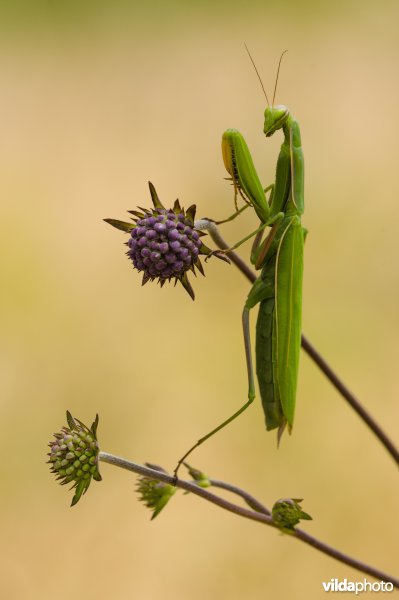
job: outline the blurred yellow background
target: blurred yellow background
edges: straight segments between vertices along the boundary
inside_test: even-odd
[[[306,245],[303,330],[392,437],[398,441],[399,266],[398,207],[399,4],[395,1],[279,2],[115,2],[4,2],[0,3],[1,224],[1,529],[0,595],[8,600],[85,598],[89,600],[249,599],[323,598],[322,582],[336,577],[362,581],[364,576],[295,541],[180,492],[155,522],[134,496],[135,477],[103,464],[103,483],[93,485],[77,507],[68,508],[73,495],[57,485],[45,462],[46,443],[64,423],[66,408],[89,425],[98,411],[101,449],[141,462],[152,461],[172,470],[178,457],[199,437],[229,415],[246,400],[246,378],[240,316],[249,285],[238,271],[215,259],[206,264],[206,277],[191,278],[197,297],[193,304],[181,286],[144,286],[124,255],[126,237],[101,221],[105,217],[126,219],[126,209],[150,205],[147,180],[153,181],[164,203],[198,204],[197,215],[221,219],[233,211],[232,191],[225,181],[219,141],[225,128],[236,127],[245,135],[264,185],[272,181],[281,135],[266,140],[262,132],[264,97],[243,46],[248,43],[268,90],[272,91],[278,57],[286,49],[276,101],[287,105],[300,123],[306,163],[306,209],[303,221],[309,232]],[[399,485],[395,463],[307,357],[302,354],[295,429],[277,452],[275,434],[266,434],[259,400],[246,414],[196,452],[191,462],[212,476],[240,485],[270,506],[281,496],[305,498],[303,507],[315,520],[304,524],[307,531],[359,559],[398,575],[397,513]],[[257,226],[253,216],[247,214],[223,230],[231,242]],[[240,252],[247,259],[249,245]]]

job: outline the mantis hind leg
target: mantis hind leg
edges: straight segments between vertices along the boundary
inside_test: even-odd
[[[174,471],[174,479],[177,481],[179,469],[189,455],[199,446],[242,414],[252,403],[255,397],[255,388],[253,367],[250,343],[249,320],[249,309],[245,304],[242,317],[244,340],[248,377],[248,400],[241,408],[215,428],[196,442],[179,460]]]

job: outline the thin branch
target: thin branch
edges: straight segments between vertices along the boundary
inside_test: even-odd
[[[99,460],[155,480],[170,484],[190,492],[203,498],[208,501],[221,507],[242,517],[265,523],[278,529],[270,516],[253,511],[247,509],[234,504],[218,496],[199,486],[195,483],[186,481],[179,478],[178,479],[164,472],[140,465],[108,453],[100,451],[98,456]]]
[[[375,420],[362,405],[356,397],[347,387],[306,337],[302,335],[301,345],[303,349],[319,368],[330,382],[366,424],[376,436],[397,464],[399,466],[399,450]],[[220,249],[225,250],[229,249],[229,246],[222,237],[214,221],[206,219],[200,220],[203,229],[206,229],[214,242]],[[230,259],[252,284],[258,278],[255,273],[234,251],[230,251],[226,254]]]
[[[254,510],[270,516],[271,514],[270,510],[267,508],[255,498],[252,495],[238,487],[223,481],[213,479],[209,479],[209,481],[213,487],[215,487],[229,491],[239,496]]]
[[[99,460],[130,471],[142,476],[173,485],[190,492],[222,508],[239,516],[268,525],[280,531],[279,527],[274,523],[270,515],[270,511],[248,493],[235,486],[216,480],[211,480],[213,485],[230,491],[238,495],[252,506],[257,506],[258,510],[250,510],[228,501],[214,494],[194,483],[179,479],[176,481],[174,477],[165,472],[146,467],[105,452],[99,452]],[[399,579],[391,576],[375,568],[355,559],[324,543],[300,529],[295,528],[293,532],[289,537],[294,537],[342,563],[384,582],[389,582],[399,589]]]
[[[369,427],[384,446],[399,466],[399,451],[390,439],[374,419],[361,404],[354,394],[350,391],[306,337],[302,334],[302,347],[333,385],[360,417]]]

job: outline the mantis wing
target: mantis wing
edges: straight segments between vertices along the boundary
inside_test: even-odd
[[[304,233],[298,215],[293,215],[288,221],[280,239],[276,260],[275,281],[275,325],[273,332],[275,349],[274,378],[275,382],[278,386],[282,409],[290,431],[293,423],[301,342],[302,285]]]

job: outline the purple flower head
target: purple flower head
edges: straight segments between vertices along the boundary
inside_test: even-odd
[[[154,208],[150,209],[142,208],[138,211],[127,211],[132,214],[134,223],[127,223],[111,219],[104,219],[115,227],[129,233],[128,248],[127,254],[136,270],[143,272],[143,285],[149,281],[158,280],[162,288],[165,281],[178,280],[194,300],[194,293],[187,276],[189,270],[195,273],[195,267],[204,275],[199,255],[208,255],[211,251],[202,243],[201,238],[205,233],[195,230],[194,221],[196,209],[194,204],[185,211],[177,199],[172,209],[166,209],[162,204],[153,185],[149,183],[150,191]]]

